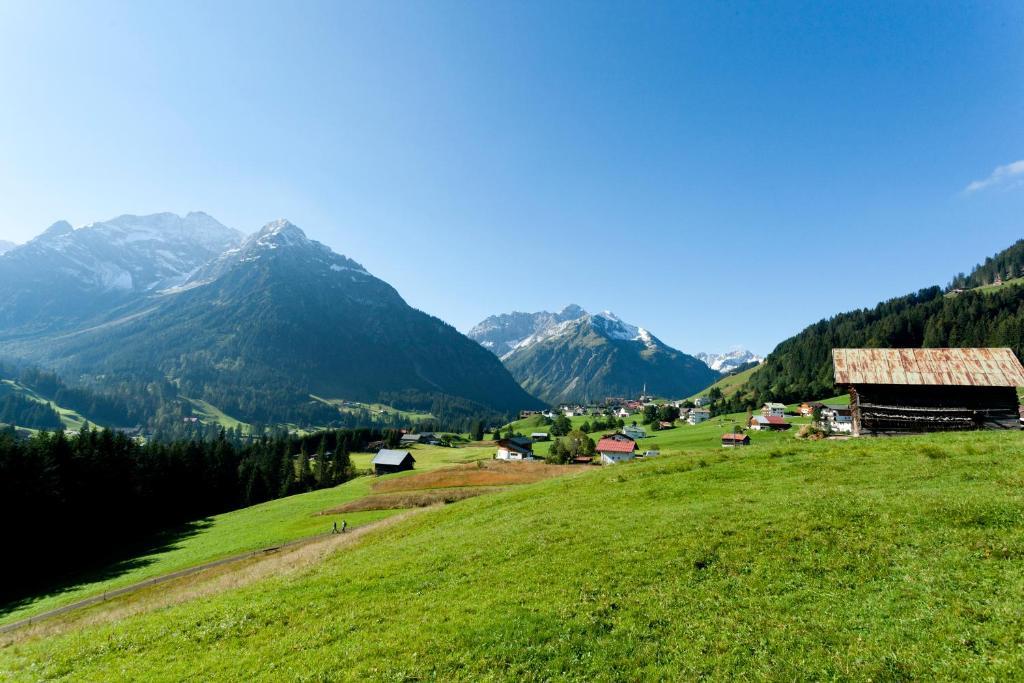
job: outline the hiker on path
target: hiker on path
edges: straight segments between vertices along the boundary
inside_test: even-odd
[[[332,534],[336,534],[339,533],[338,528],[337,522],[335,521],[334,520],[333,525]]]
[[[343,520],[341,531],[344,534],[347,527],[347,521]]]

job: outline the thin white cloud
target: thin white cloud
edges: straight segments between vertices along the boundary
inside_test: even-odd
[[[1024,184],[1024,160],[1019,160],[1008,164],[996,167],[992,173],[985,179],[975,180],[968,184],[964,190],[965,193],[970,193],[996,186],[1015,186],[1020,184]]]

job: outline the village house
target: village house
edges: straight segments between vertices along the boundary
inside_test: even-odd
[[[414,469],[415,460],[408,450],[381,449],[374,457],[371,462],[373,466],[376,475],[381,475],[410,470]]]
[[[622,419],[629,417],[631,413],[624,406],[615,411],[614,415],[619,418]]]
[[[835,384],[846,386],[851,396],[852,430],[853,435],[876,435],[983,429],[1019,429],[1018,387],[1024,386],[1024,368],[1010,348],[872,349],[833,349]]]
[[[544,432],[535,432],[530,434],[530,439],[535,442],[548,441],[549,437],[549,434]]]
[[[705,406],[710,405],[711,399],[707,396],[698,396],[693,402],[695,406],[699,408]]]
[[[823,404],[820,402],[805,402],[800,405],[799,410],[799,414],[802,416],[812,416],[816,408],[823,407]]]
[[[784,404],[774,402],[764,403],[761,413],[765,417],[778,417],[780,418],[784,417],[786,408]]]
[[[641,457],[656,457],[660,455],[660,450],[645,450]]]
[[[849,406],[827,405],[822,408],[820,426],[828,431],[836,433],[852,433],[853,429],[853,424],[852,411]]]
[[[439,438],[434,433],[411,433],[402,435],[400,441],[403,446],[418,444],[422,444],[437,445],[441,443]]]
[[[596,446],[596,450],[603,464],[613,464],[633,459],[636,448],[636,442],[632,439],[622,434],[616,434],[603,437]]]
[[[767,417],[762,415],[751,416],[749,428],[755,431],[780,431],[788,429],[792,426],[781,417],[771,416]]]
[[[711,415],[709,410],[705,408],[695,408],[690,410],[687,419],[688,424],[693,425],[697,425],[710,419]]]
[[[532,410],[521,410],[519,414],[519,419],[525,419],[535,415],[540,414],[540,411]]]
[[[507,439],[502,439],[496,442],[498,447],[494,458],[500,460],[531,460],[535,458],[532,449],[532,440],[522,437],[514,437]]]
[[[658,421],[658,430],[664,430],[671,429],[675,427],[675,423],[671,421]]]
[[[636,440],[646,438],[647,434],[643,428],[636,425],[631,425],[623,428],[622,433],[631,439]]]
[[[743,434],[723,434],[721,438],[722,447],[750,446],[750,436]]]

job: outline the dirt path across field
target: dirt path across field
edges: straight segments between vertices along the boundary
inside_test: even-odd
[[[268,577],[292,572],[315,564],[335,550],[353,543],[363,536],[379,528],[392,525],[429,508],[418,508],[355,528],[343,534],[324,534],[295,540],[275,546],[239,554],[145,580],[128,586],[100,594],[14,622],[0,626],[0,647],[35,637],[55,635],[81,626],[114,621],[136,614],[243,586]],[[84,609],[126,596],[132,596],[131,600],[98,611]],[[77,613],[67,619],[54,619],[73,612]]]

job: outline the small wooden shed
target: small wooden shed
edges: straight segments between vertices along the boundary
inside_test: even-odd
[[[415,460],[410,452],[406,450],[382,449],[376,455],[371,462],[374,467],[374,471],[376,475],[388,474],[398,472],[412,470],[414,467]]]
[[[731,447],[750,446],[750,436],[743,434],[736,434],[728,433],[722,435],[721,442],[723,447]]]
[[[850,393],[854,435],[876,435],[958,430],[995,429],[1019,429],[1019,404],[1016,388],[1024,385],[1024,368],[1010,348],[996,348],[871,349],[833,349],[835,383],[846,387]]]

